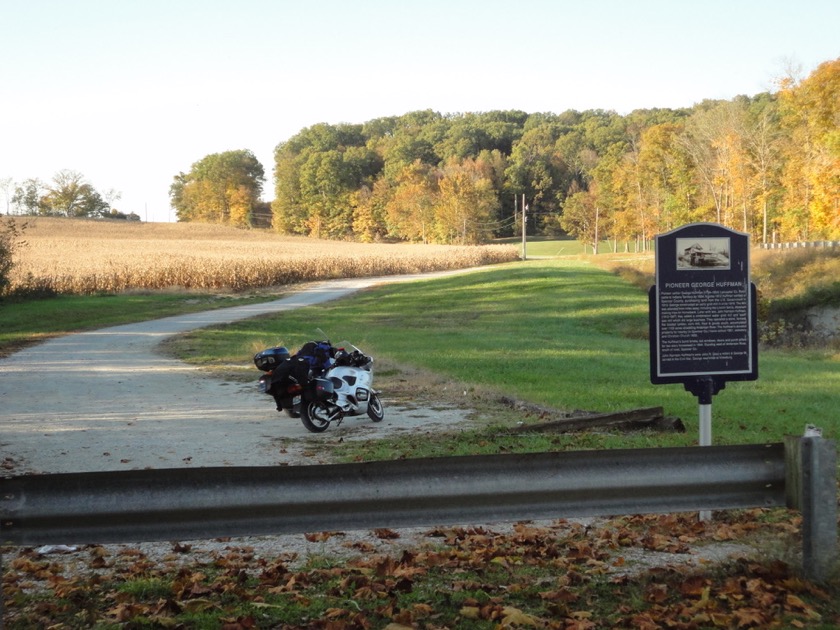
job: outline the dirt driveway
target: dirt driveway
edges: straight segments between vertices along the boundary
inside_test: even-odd
[[[430,275],[409,276],[339,280],[309,285],[287,297],[275,301],[131,324],[57,338],[0,360],[0,474],[49,473],[158,468],[229,466],[256,466],[306,463],[306,447],[314,440],[352,438],[461,422],[465,412],[409,409],[389,403],[387,392],[382,393],[387,417],[378,425],[365,417],[348,418],[340,426],[318,435],[311,434],[297,421],[276,412],[271,400],[256,391],[256,381],[246,384],[215,381],[199,369],[161,355],[156,348],[165,338],[205,326],[303,307],[338,298],[376,284],[425,278]]]

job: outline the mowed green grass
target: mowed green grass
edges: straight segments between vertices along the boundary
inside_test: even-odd
[[[91,296],[63,295],[50,298],[19,301],[15,300],[0,301],[0,358],[22,347],[57,335],[167,317],[173,315],[204,311],[275,299],[278,295],[229,295],[225,296],[196,293],[145,292],[141,293],[109,294]]]
[[[646,292],[585,261],[558,259],[520,262],[447,278],[381,286],[332,303],[196,332],[188,340],[193,362],[248,364],[255,349],[279,343],[294,349],[322,329],[335,341],[348,339],[381,360],[422,368],[445,376],[471,391],[485,403],[502,396],[561,410],[611,411],[662,405],[666,414],[682,418],[689,430],[684,434],[621,434],[594,441],[595,447],[689,445],[697,442],[698,400],[678,385],[651,385],[649,378],[648,306]],[[823,352],[760,351],[758,382],[732,382],[712,401],[713,435],[715,444],[778,442],[787,434],[801,434],[807,423],[823,427],[827,437],[836,438],[840,421],[840,357]]]

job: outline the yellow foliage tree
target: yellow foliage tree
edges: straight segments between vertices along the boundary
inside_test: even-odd
[[[434,216],[434,209],[438,196],[437,187],[433,168],[416,159],[412,164],[405,165],[396,177],[396,183],[385,205],[389,225],[391,233],[405,240],[427,243],[432,239]]]
[[[445,243],[476,244],[484,241],[488,225],[490,225],[498,208],[498,202],[492,182],[476,160],[467,159],[462,162],[452,159],[447,164],[439,184],[440,193],[435,209],[435,231],[438,241]]]
[[[226,200],[228,207],[228,224],[237,227],[246,227],[250,226],[252,209],[255,201],[250,191],[244,186],[229,186],[226,192]]]
[[[198,221],[243,226],[250,225],[251,213],[260,200],[264,175],[262,166],[250,151],[241,150],[209,155],[193,164],[189,173],[179,173],[170,188],[170,199],[180,221]]]
[[[797,84],[789,81],[780,92],[784,126],[789,130],[787,158],[783,179],[786,192],[784,202],[786,211],[781,223],[783,237],[813,240],[840,238],[840,130],[840,58],[820,65],[808,78]]]

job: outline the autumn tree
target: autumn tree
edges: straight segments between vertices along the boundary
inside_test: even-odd
[[[423,111],[410,112],[398,118],[391,134],[379,144],[383,161],[383,176],[390,179],[408,165],[418,160],[430,166],[437,166],[443,158],[435,151],[435,147],[441,143],[445,135],[448,122],[438,113],[428,110]]]
[[[43,199],[43,204],[49,209],[48,214],[70,217],[90,217],[103,216],[109,212],[110,208],[91,184],[87,182],[82,174],[75,171],[63,170],[55,175],[46,195]]]
[[[360,125],[314,125],[281,144],[275,149],[275,199],[272,206],[274,228],[284,232],[366,240],[385,238],[430,242],[482,242],[490,238],[519,232],[512,211],[503,218],[501,209],[524,196],[530,205],[529,216],[537,218],[536,233],[551,234],[563,226],[563,212],[571,213],[564,223],[577,233],[585,233],[597,212],[598,238],[622,239],[644,249],[655,234],[695,221],[715,221],[766,241],[774,231],[789,239],[832,238],[840,231],[838,201],[838,61],[824,64],[808,79],[783,83],[779,92],[700,102],[692,108],[636,110],[625,116],[603,110],[526,114],[518,110],[444,115],[428,110],[374,119]]]
[[[601,210],[595,190],[588,190],[574,193],[565,200],[564,209],[560,222],[564,230],[570,235],[593,248],[593,253],[598,254],[598,244],[600,239],[599,228]]]
[[[695,188],[690,159],[678,141],[683,128],[681,123],[663,123],[645,129],[641,135],[638,154],[639,186],[648,191],[648,198],[652,206],[657,228],[662,231],[668,231],[686,223],[694,222],[698,218],[695,214]]]
[[[749,168],[752,175],[752,202],[755,221],[752,233],[764,243],[769,241],[771,224],[779,211],[782,194],[780,178],[783,164],[782,157],[782,137],[779,122],[778,100],[769,94],[764,94],[752,100],[748,107],[748,128],[746,140],[747,148],[746,158],[749,162]]]
[[[340,150],[332,149],[327,151],[312,152],[301,166],[300,170],[301,196],[309,211],[305,225],[306,233],[317,238],[342,237],[349,226],[349,215],[350,209],[349,196],[352,191],[350,175],[343,160]]]
[[[411,164],[404,167],[396,177],[385,207],[390,234],[401,239],[426,243],[432,241],[435,216],[435,208],[439,194],[437,170],[418,159]]]
[[[10,214],[11,202],[14,189],[14,180],[10,177],[0,178],[0,190],[2,190],[4,195],[4,205],[6,214]]]
[[[300,164],[294,147],[288,143],[281,143],[275,149],[275,166],[274,170],[275,196],[271,204],[272,228],[282,233],[301,234],[306,233],[306,219],[308,212],[303,204],[301,191],[300,174]]]
[[[331,238],[340,238],[349,236],[352,230],[353,206],[351,199],[353,193],[365,185],[372,186],[374,174],[378,167],[377,157],[364,147],[347,147],[342,149],[333,149],[325,152],[311,153],[306,161],[300,166],[300,184],[301,200],[310,210],[306,226],[308,234],[318,237]]]
[[[539,208],[542,212],[550,214],[558,211],[573,179],[569,166],[558,149],[557,144],[563,132],[563,127],[552,120],[535,126],[524,132],[521,138],[513,147],[505,174],[509,191],[517,196],[524,194],[533,212]]]
[[[640,249],[645,251],[650,236],[655,230],[655,222],[659,199],[656,188],[648,186],[645,180],[646,175],[642,162],[638,145],[634,145],[631,150],[621,155],[613,153],[610,160],[612,165],[609,179],[614,207],[615,225],[621,238],[626,241],[634,240],[640,244]],[[607,170],[605,163],[599,170],[603,173]]]
[[[353,195],[364,188],[372,188],[376,174],[382,170],[381,157],[367,145],[362,125],[334,125],[320,124],[304,130],[301,134],[278,146],[275,152],[276,165],[275,170],[276,194],[272,208],[275,226],[279,230],[327,238],[346,238],[352,235],[354,207],[358,205],[360,199]]]
[[[62,170],[55,174],[49,184],[36,179],[28,179],[16,187],[12,202],[21,214],[72,217],[101,217],[108,216],[111,209],[110,204],[86,179],[81,173],[70,170]]]
[[[47,192],[47,187],[39,178],[29,178],[16,186],[11,202],[19,214],[32,215],[42,214],[44,209],[42,201]]]
[[[259,205],[264,181],[264,168],[249,150],[237,150],[208,155],[193,164],[190,172],[176,175],[170,189],[170,201],[179,221],[191,221],[223,224],[241,227],[251,226],[251,213]]]
[[[362,242],[374,242],[387,237],[387,205],[390,198],[390,189],[387,182],[383,179],[378,179],[374,183],[372,188],[365,186],[351,194],[350,202],[352,209],[352,231],[356,239]]]
[[[695,220],[712,220],[749,233],[766,241],[769,220],[778,195],[778,174],[779,168],[778,129],[773,96],[764,94],[753,97],[738,97],[730,101],[706,102],[700,105],[691,116],[681,137],[681,146],[691,161],[697,193],[693,204]],[[714,213],[704,212],[714,208]]]
[[[10,275],[15,263],[14,257],[17,250],[26,244],[22,238],[27,227],[27,223],[20,223],[12,219],[0,221],[0,294],[1,296],[10,284]]]
[[[785,210],[779,222],[784,238],[831,239],[840,238],[840,58],[820,65],[809,77],[798,83],[791,81],[783,83],[780,93],[783,127],[787,132],[786,164],[782,177],[785,193],[784,202]]]
[[[694,112],[687,122],[681,139],[682,147],[691,158],[699,188],[703,191],[703,198],[698,199],[701,220],[712,220],[718,223],[723,223],[725,219],[725,178],[720,174],[721,162],[719,155],[719,138],[725,134],[726,122],[726,102],[704,102]]]
[[[509,156],[514,145],[523,134],[523,125],[528,116],[524,111],[497,111],[483,113],[467,113],[452,119],[446,127],[444,137],[434,147],[436,154],[445,161],[451,158],[463,159],[477,156],[485,151],[497,151]]]
[[[489,175],[479,162],[469,159],[460,162],[452,158],[444,167],[439,183],[439,195],[435,208],[435,232],[437,241],[443,243],[475,244],[486,241],[487,229],[493,225],[498,207],[498,201]]]

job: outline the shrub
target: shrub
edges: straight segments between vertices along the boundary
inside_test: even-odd
[[[13,218],[0,223],[0,297],[4,294],[10,284],[10,275],[15,263],[14,258],[17,249],[26,243],[21,239],[27,223],[18,224]]]

